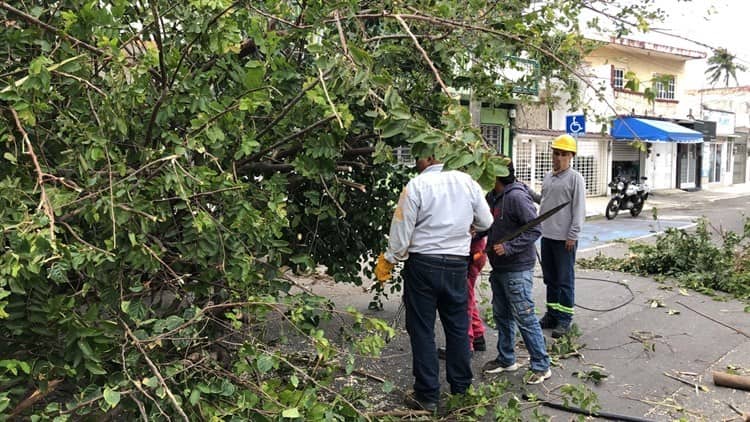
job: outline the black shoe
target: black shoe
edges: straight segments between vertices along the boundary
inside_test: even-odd
[[[552,329],[556,328],[558,324],[555,318],[550,316],[547,312],[539,321],[540,325],[542,329]]]
[[[481,337],[474,338],[473,341],[473,347],[474,351],[485,351],[487,350],[486,346],[486,342],[484,336],[479,336]]]
[[[407,395],[404,401],[405,405],[410,409],[415,410],[427,411],[433,413],[437,411],[438,407],[438,403],[422,400],[413,395]]]
[[[556,327],[553,330],[551,334],[552,338],[558,338],[562,337],[566,335],[570,332],[571,328],[571,324],[569,322],[568,324],[562,323],[558,323]]]

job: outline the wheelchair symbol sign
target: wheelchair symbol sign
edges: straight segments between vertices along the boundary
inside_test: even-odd
[[[571,135],[575,136],[578,135],[582,135],[586,133],[585,122],[585,115],[570,115],[566,117],[566,132]]]

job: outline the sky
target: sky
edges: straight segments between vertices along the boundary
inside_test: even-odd
[[[712,54],[708,46],[715,48],[725,48],[738,58],[737,63],[750,68],[750,0],[622,0],[619,4],[640,3],[647,1],[666,12],[667,16],[663,22],[652,22],[652,31],[646,34],[635,32],[624,37],[679,48],[705,52],[709,58]],[[687,83],[687,89],[696,89],[711,88],[704,73],[708,65],[705,60],[689,60],[686,65],[692,77]],[[738,84],[743,85],[750,85],[750,71],[737,73]],[[583,21],[597,15],[590,11],[582,11]],[[714,87],[724,87],[721,82]],[[729,86],[736,86],[733,80]]]
[[[654,23],[652,27],[662,32],[670,33],[714,47],[725,47],[740,60],[736,62],[750,68],[750,24],[747,20],[750,16],[750,1],[744,0],[655,0],[655,4],[667,12],[670,16],[662,23]],[[661,43],[701,51],[706,51],[705,47],[679,38],[657,34],[656,37],[661,39]],[[750,85],[750,72],[745,72],[737,75],[740,85]],[[696,86],[695,88],[706,88],[710,87],[706,81],[697,81],[698,84],[702,83],[706,86]]]

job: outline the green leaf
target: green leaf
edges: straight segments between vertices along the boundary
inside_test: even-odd
[[[275,364],[275,360],[272,356],[264,354],[258,357],[256,363],[258,369],[261,373],[265,373],[269,371],[273,368]]]
[[[84,363],[84,367],[91,373],[97,375],[103,375],[107,374],[107,373],[100,364],[94,361],[90,360],[86,360]]]
[[[15,155],[14,155],[9,152],[5,152],[2,157],[14,164],[16,164],[17,163]]]
[[[391,381],[386,381],[382,386],[382,391],[387,394],[392,392],[394,390],[395,386],[393,382]]]
[[[190,395],[188,400],[190,404],[194,406],[199,403],[201,396],[201,391],[197,389],[193,389]]]
[[[0,393],[0,414],[4,414],[4,410],[8,408],[10,403],[10,399],[7,397],[8,393],[6,392],[2,392],[4,393]]]
[[[103,396],[106,402],[109,404],[110,408],[115,408],[120,401],[121,397],[119,392],[106,387],[103,392]]]
[[[282,417],[285,418],[292,418],[290,419],[302,417],[301,416],[297,407],[292,407],[294,408],[288,408],[283,411],[282,412]]]
[[[100,362],[100,360],[94,353],[92,349],[88,343],[84,340],[80,338],[77,343],[79,349],[83,354],[86,358],[96,362]]]
[[[462,151],[458,154],[451,157],[445,161],[445,167],[448,169],[459,169],[475,161],[474,154]]]
[[[265,70],[262,62],[252,60],[245,63],[245,75],[243,81],[245,88],[249,90],[257,88],[262,85],[265,72]]]
[[[299,384],[299,380],[297,376],[293,374],[290,378],[290,382],[294,388],[297,388]]]
[[[151,388],[156,388],[159,384],[159,380],[155,377],[146,377],[141,380],[142,384],[147,386]]]
[[[406,122],[402,120],[390,120],[380,127],[381,131],[381,138],[389,138],[398,135],[402,133],[406,127]]]
[[[393,118],[397,120],[409,120],[413,118],[411,114],[407,108],[403,106],[401,106],[390,110],[390,112]]]

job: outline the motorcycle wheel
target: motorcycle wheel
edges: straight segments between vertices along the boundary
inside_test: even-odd
[[[630,213],[632,217],[636,217],[640,214],[642,210],[644,205],[644,201],[643,200],[636,204],[630,209]]]
[[[618,200],[614,198],[608,202],[605,213],[605,215],[608,220],[610,220],[614,219],[617,215],[619,211],[620,204]]]

